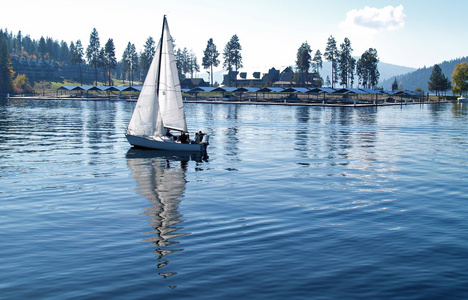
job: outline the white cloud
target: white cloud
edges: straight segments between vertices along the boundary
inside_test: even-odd
[[[354,9],[348,12],[347,15],[346,20],[341,23],[341,27],[349,29],[358,27],[360,29],[366,29],[375,32],[386,30],[392,30],[404,27],[406,16],[403,11],[404,9],[401,4],[397,7],[387,6],[381,9],[366,6],[365,8],[360,10]]]

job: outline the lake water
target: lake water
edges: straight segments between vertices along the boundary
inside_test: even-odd
[[[173,156],[160,152],[131,150],[123,134],[135,103],[104,101],[0,100],[0,299],[395,299],[468,299],[468,107],[455,103],[361,108],[186,104],[190,132],[202,130],[211,135],[207,156]]]

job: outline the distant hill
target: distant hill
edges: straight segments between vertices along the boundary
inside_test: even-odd
[[[400,89],[409,90],[413,90],[419,87],[426,92],[428,92],[428,82],[433,70],[433,66],[427,68],[426,67],[415,70],[415,71],[400,75],[394,76],[385,80],[382,82],[384,89],[391,89],[391,86],[396,77],[398,84],[399,82]],[[462,62],[468,62],[468,57],[461,58],[443,62],[438,64],[442,70],[443,74],[451,80],[451,76],[453,72],[456,65]]]
[[[390,78],[394,78],[395,76],[408,73],[417,70],[414,68],[408,67],[391,64],[382,62],[379,62],[378,67],[380,74],[380,82],[382,82]]]

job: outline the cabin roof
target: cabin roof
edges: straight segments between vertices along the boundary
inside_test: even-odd
[[[275,93],[324,93],[347,94],[377,94],[398,95],[421,96],[423,93],[419,91],[386,91],[369,89],[347,88],[336,89],[325,87],[308,88],[300,87],[290,87],[286,88],[278,87],[265,87],[261,88],[257,87],[228,87],[224,86],[220,87],[215,87],[200,86],[190,89],[186,88],[181,90],[184,92],[193,93],[207,92],[222,93],[228,92]],[[121,92],[134,91],[141,91],[143,86],[61,86],[56,90],[79,91],[77,90],[86,91],[117,91]]]

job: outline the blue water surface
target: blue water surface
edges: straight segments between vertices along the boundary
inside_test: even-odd
[[[174,155],[169,153],[131,149],[123,134],[135,104],[123,101],[0,100],[0,299],[444,299],[468,299],[468,107],[457,103],[451,103],[362,108],[249,105],[185,104],[190,132],[202,130],[211,136],[207,155]]]

